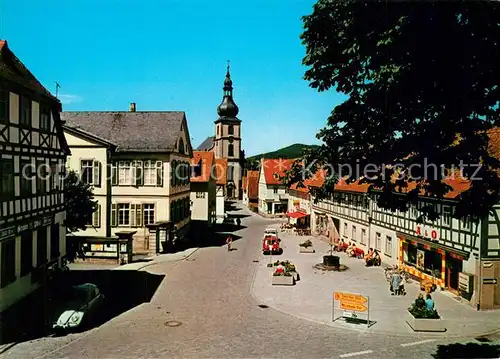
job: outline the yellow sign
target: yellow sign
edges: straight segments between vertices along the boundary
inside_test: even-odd
[[[344,310],[354,311],[361,312],[365,312],[367,309],[367,307],[362,304],[350,302],[340,301],[340,308]]]
[[[338,301],[345,302],[357,303],[362,304],[367,302],[367,299],[361,295],[357,294],[346,293],[340,292],[334,292],[334,299]]]

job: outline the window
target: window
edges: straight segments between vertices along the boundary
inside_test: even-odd
[[[392,256],[392,237],[388,236],[386,236],[385,247],[385,254],[388,256]]]
[[[47,106],[42,106],[40,109],[40,130],[47,132],[51,131],[50,130],[51,120],[50,122],[51,116],[50,110]]]
[[[92,227],[99,228],[100,226],[101,206],[99,204],[96,209],[92,214],[88,216],[86,220],[87,220],[86,225],[90,227]]]
[[[143,165],[143,161],[137,160],[136,161],[132,161],[132,171],[133,179],[131,185],[137,186],[141,186],[144,184]]]
[[[155,223],[155,205],[153,204],[143,204],[143,205],[144,225],[153,224]]]
[[[37,230],[37,266],[39,267],[47,262],[47,227],[42,227]]]
[[[354,226],[352,226],[352,235],[351,239],[354,241],[356,241],[356,227]]]
[[[228,165],[227,170],[227,180],[230,181],[234,181],[234,167],[232,165]]]
[[[30,160],[21,159],[20,162],[20,190],[21,196],[30,196],[33,194],[32,191],[33,171],[34,169],[32,165]]]
[[[348,233],[348,224],[346,223],[344,223],[344,230],[343,235],[347,237]]]
[[[377,232],[376,234],[376,238],[375,249],[379,251],[381,251],[381,234]]]
[[[130,204],[118,204],[118,226],[129,226],[130,224]]]
[[[20,272],[21,277],[31,273],[33,266],[33,231],[25,231],[21,233],[21,274]]]
[[[228,144],[228,157],[233,157],[234,155],[234,145],[232,144]]]
[[[204,199],[205,197],[205,192],[196,192],[196,198],[199,199]]]
[[[100,187],[100,164],[98,161],[90,160],[81,160],[81,169],[82,181],[90,185],[94,185],[96,187]]]
[[[140,204],[131,204],[130,207],[130,226],[133,227],[142,227],[143,223],[142,218],[143,220],[142,213],[142,205]]]
[[[32,120],[31,116],[32,106],[31,100],[28,97],[24,96],[20,96],[20,101],[19,112],[20,110],[19,119],[19,123],[21,126],[28,127],[32,125]]]
[[[0,198],[4,199],[8,199],[13,198],[15,194],[14,179],[14,168],[12,159],[0,159]]]
[[[132,183],[132,169],[131,165],[129,161],[120,161],[118,167],[118,184],[121,185],[131,185]]]
[[[182,138],[180,138],[179,141],[179,146],[178,144],[179,152],[180,154],[184,154],[185,153],[185,149],[184,142]]]
[[[16,280],[15,269],[15,237],[10,239],[6,239],[1,242],[1,268],[0,273],[1,277],[0,287],[2,288],[15,281]]]
[[[48,171],[46,163],[42,160],[38,160],[37,162],[36,175],[36,188],[37,194],[42,194],[46,193],[46,189],[48,177]]]
[[[443,206],[443,225],[448,226],[450,226],[451,220],[451,210],[449,206]]]
[[[60,254],[60,228],[59,224],[53,224],[51,227],[50,248],[50,258],[53,259],[58,258]]]
[[[0,90],[0,124],[8,124],[9,122],[9,97],[10,95],[8,91],[4,90]]]
[[[156,186],[157,184],[157,170],[156,163],[153,161],[144,161],[144,185],[149,186]]]
[[[233,125],[229,125],[228,128],[228,134],[230,135],[234,135],[234,127]]]
[[[219,134],[219,126],[216,126],[216,133],[218,137]]]
[[[362,244],[366,244],[366,229],[362,229],[361,238],[360,243]]]
[[[273,193],[276,194],[278,193],[278,187],[274,187],[273,189]]]

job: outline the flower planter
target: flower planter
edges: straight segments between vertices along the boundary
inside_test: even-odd
[[[315,251],[313,247],[305,247],[299,246],[299,253],[315,253]]]
[[[293,276],[274,276],[273,274],[272,279],[272,285],[284,285],[291,286],[295,284],[295,280]]]
[[[415,318],[411,313],[407,311],[407,317],[406,321],[409,326],[416,332],[446,332],[446,322],[442,318],[438,319],[433,319]]]

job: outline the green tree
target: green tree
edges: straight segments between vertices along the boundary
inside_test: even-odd
[[[500,162],[489,154],[487,130],[499,124],[500,78],[500,3],[479,1],[430,2],[365,2],[354,0],[319,0],[314,6],[312,14],[303,17],[304,31],[301,36],[306,52],[303,63],[307,68],[305,76],[311,87],[321,92],[332,88],[349,96],[347,100],[336,106],[317,136],[325,144],[306,153],[303,164],[311,171],[303,171],[297,162],[283,181],[290,183],[301,182],[319,167],[327,164],[328,178],[324,186],[315,193],[320,200],[331,194],[339,175],[349,175],[349,182],[370,174],[362,180],[381,190],[378,203],[382,208],[406,210],[409,203],[415,203],[420,190],[430,197],[441,198],[450,188],[442,182],[443,169],[461,168],[465,177],[473,179],[471,188],[461,196],[454,216],[461,217],[471,215],[473,219],[483,216],[498,199],[500,184],[497,172]],[[435,218],[436,214],[433,208],[425,208],[422,215]],[[351,174],[339,170],[340,163],[354,170]],[[417,187],[413,190],[402,190],[413,181]],[[398,181],[389,180],[397,168]],[[394,192],[406,192],[403,196],[396,196]],[[429,164],[437,165],[436,172]],[[362,169],[371,169],[368,174]]]
[[[88,221],[96,210],[98,205],[96,200],[94,200],[94,195],[91,186],[81,180],[80,176],[74,170],[69,170],[64,181],[64,190],[66,209],[66,219],[65,223],[68,234],[77,232],[86,229]],[[77,237],[67,236],[67,259],[73,262],[76,257],[84,257],[81,251],[80,244]]]

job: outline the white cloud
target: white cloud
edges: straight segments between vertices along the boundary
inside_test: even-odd
[[[66,104],[78,103],[83,101],[83,99],[81,96],[68,94],[58,94],[58,99],[62,102],[60,103],[68,105]]]

